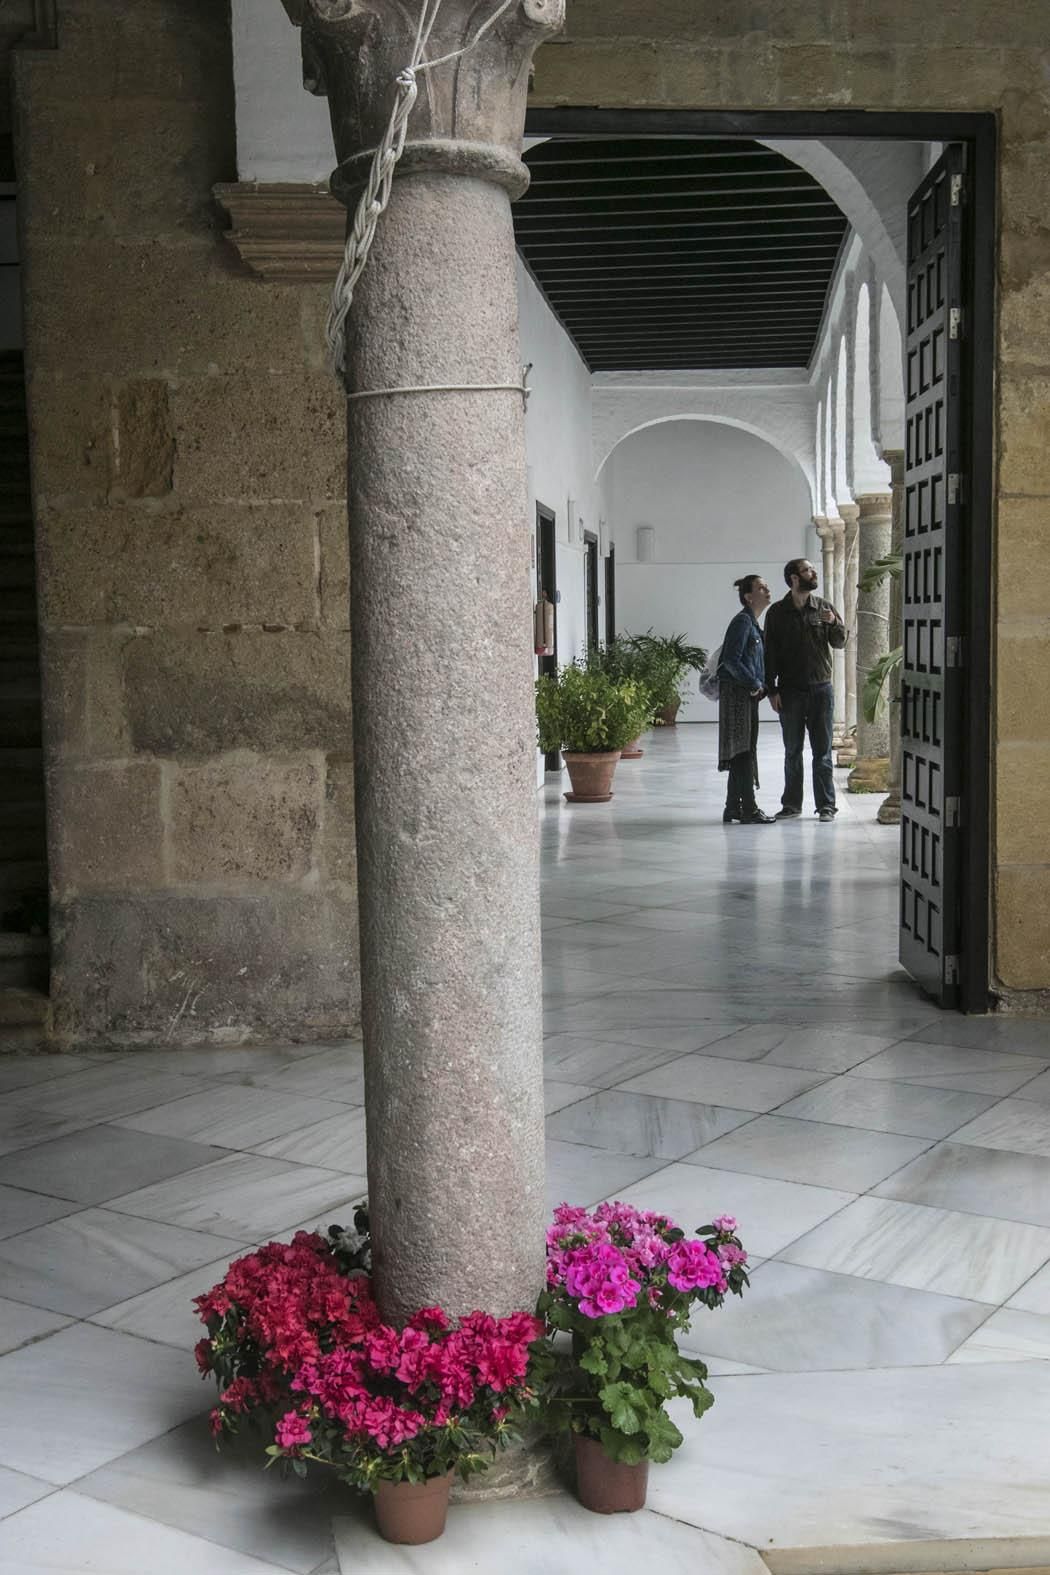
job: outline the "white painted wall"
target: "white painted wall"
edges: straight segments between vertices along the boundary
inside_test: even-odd
[[[327,100],[308,93],[303,89],[299,30],[292,25],[278,0],[232,0],[232,26],[236,104],[238,177],[241,181],[326,183],[335,164]]]
[[[740,606],[732,582],[748,571],[767,577],[775,597],[782,594],[784,561],[810,552],[812,506],[808,485],[798,466],[767,442],[737,428],[702,420],[677,420],[648,427],[626,438],[613,452],[601,475],[603,505],[616,546],[617,622],[620,632],[685,633],[691,641],[710,649],[721,642],[727,624]],[[692,679],[680,721],[716,721],[716,705],[699,696]],[[635,529],[642,523],[655,530],[655,561],[639,564],[635,550]]]

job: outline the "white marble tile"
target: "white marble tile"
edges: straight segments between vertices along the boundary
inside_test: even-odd
[[[1004,1100],[952,1134],[955,1142],[962,1144],[1050,1158],[1050,1106],[1027,1101],[1022,1097]]]
[[[695,1054],[683,1057],[627,1081],[623,1086],[628,1091],[696,1101],[747,1111],[762,1112],[771,1110],[823,1081],[822,1074],[768,1065],[718,1059],[713,1056]]]
[[[893,1036],[853,1032],[846,1028],[813,1027],[792,1028],[775,1047],[770,1049],[764,1059],[767,1063],[841,1074],[867,1062],[870,1057],[887,1048]]]
[[[727,1109],[688,1100],[672,1100],[614,1090],[604,1090],[571,1105],[548,1120],[547,1130],[550,1137],[633,1155],[674,1159],[754,1119],[751,1112]]]
[[[232,1551],[187,1532],[177,1531],[67,1489],[14,1514],[0,1525],[0,1575],[74,1575],[87,1570],[103,1575],[211,1575],[283,1575],[287,1567]]]
[[[549,895],[545,891],[541,896],[541,909],[544,916],[573,920],[592,920],[621,918],[633,910],[634,903],[609,901],[592,898],[578,898]]]
[[[286,1133],[269,1141],[252,1145],[255,1151],[268,1156],[359,1176],[366,1174],[366,1151],[365,1112],[363,1107],[340,1106],[335,1113],[318,1122]],[[239,1093],[254,1092],[241,1089]]]
[[[0,1358],[0,1463],[56,1484],[65,1484],[203,1411],[208,1400],[190,1354],[80,1322]],[[32,1425],[27,1425],[27,1407],[31,1408]]]
[[[6,1103],[0,1107],[0,1156],[70,1133],[91,1123],[72,1117],[52,1115],[36,1111],[27,1106]]]
[[[86,1057],[62,1054],[11,1054],[0,1057],[0,1093],[21,1089],[39,1084],[44,1085],[63,1076],[88,1070],[98,1063]]]
[[[1006,1016],[963,1016],[952,1013],[940,1013],[910,1037],[924,1043],[952,1045],[1035,1056],[1050,1061],[1050,1023]]]
[[[225,1150],[186,1140],[141,1133],[111,1126],[98,1125],[12,1153],[0,1160],[0,1183],[15,1183],[55,1197],[85,1204],[98,1203],[148,1182],[161,1180],[221,1158]]]
[[[547,1181],[547,1202],[551,1210],[563,1201],[580,1206],[590,1206],[658,1169],[665,1163],[662,1159],[651,1157],[647,1158],[612,1152],[563,1141],[549,1140],[546,1145]]]
[[[151,1288],[197,1264],[203,1264],[223,1254],[234,1257],[241,1247],[236,1240],[161,1224],[103,1209],[90,1209],[0,1242],[0,1283],[12,1297],[50,1311],[82,1318]]]
[[[871,1568],[863,1549],[879,1548],[888,1556],[880,1569],[944,1569],[943,1541],[1022,1537],[1046,1538],[1046,1418],[1050,1411],[1050,1364],[1022,1363],[947,1365],[850,1372],[781,1374],[721,1379],[715,1409],[697,1426],[681,1401],[671,1408],[687,1440],[669,1463],[650,1474],[649,1503],[654,1510],[758,1547],[776,1568]],[[992,1547],[950,1550],[956,1559],[964,1551],[982,1569],[997,1563]],[[886,1546],[897,1542],[917,1545],[914,1555]]]
[[[583,1035],[557,1034],[544,1041],[544,1060],[546,1073],[560,1080],[602,1088],[610,1087],[675,1059],[680,1052],[673,1048],[627,1044],[604,1038],[591,1038]]]
[[[989,1315],[989,1305],[775,1260],[761,1265],[741,1299],[731,1298],[715,1313],[698,1312],[689,1339],[710,1354],[775,1371],[822,1371],[893,1366],[917,1366],[941,1362]]]
[[[950,1135],[994,1102],[988,1096],[846,1076],[834,1079],[783,1106],[778,1113],[782,1115],[916,1137],[940,1138]]]
[[[674,1163],[617,1193],[619,1198],[638,1207],[666,1213],[689,1233],[723,1213],[736,1216],[745,1249],[767,1258],[853,1200],[853,1193],[699,1167],[692,1164]]]
[[[928,1087],[957,1090],[1002,1097],[1025,1085],[1024,1099],[1033,1097],[1028,1090],[1036,1086],[1032,1081],[1046,1064],[1032,1057],[962,1048],[949,1045],[928,1045],[913,1041],[903,1041],[875,1056],[854,1069],[853,1076],[880,1080],[886,1079]]]
[[[364,1105],[364,1079],[363,1052],[359,1043],[353,1042],[334,1047],[322,1053],[300,1060],[278,1071],[258,1073],[242,1070],[220,1081],[274,1090],[291,1095],[332,1101],[342,1104]]]
[[[292,1064],[327,1052],[330,1047],[319,1044],[298,1044],[260,1045],[249,1044],[216,1048],[188,1047],[176,1049],[150,1048],[133,1052],[133,1065],[147,1070],[173,1073],[190,1078],[196,1085],[213,1079],[225,1079],[240,1073],[263,1075],[280,1071]]]
[[[1050,1264],[1036,1273],[1009,1298],[1008,1305],[1013,1308],[1050,1315]]]
[[[98,1311],[90,1316],[90,1322],[162,1344],[173,1346],[184,1352],[190,1351],[205,1331],[193,1305],[193,1298],[209,1290],[223,1278],[230,1261],[243,1255],[248,1249],[245,1243],[237,1242],[232,1249],[210,1262],[199,1265],[146,1291]]]
[[[0,1240],[10,1237],[49,1221],[76,1212],[77,1205],[64,1200],[48,1197],[41,1194],[0,1184]]]
[[[1042,1070],[1033,1080],[1025,1082],[1023,1086],[1017,1086],[1018,1096],[1025,1100],[1046,1104],[1050,1103],[1050,1070]],[[1038,1066],[1045,1068],[1045,1061],[1039,1061]],[[1023,1059],[1018,1057],[1009,1059],[1018,1060]]]
[[[860,1199],[785,1249],[781,1255],[785,1261],[997,1305],[1003,1302],[1050,1258],[1050,1228],[1016,1222],[986,1218],[882,1198],[869,1197]]]
[[[291,1164],[256,1155],[237,1155],[111,1200],[110,1205],[115,1210],[179,1226],[253,1242],[331,1208],[334,1212],[363,1192],[365,1177],[353,1177],[308,1166]]]
[[[959,1209],[963,1212],[1050,1226],[1050,1158],[962,1145],[954,1142],[939,1144],[874,1189],[878,1195],[938,1207]]]
[[[545,1113],[549,1116],[595,1092],[594,1088],[588,1085],[549,1079],[544,1082]]]
[[[357,1496],[328,1473],[316,1471],[303,1480],[290,1476],[283,1480],[276,1470],[263,1471],[262,1438],[249,1432],[225,1443],[217,1454],[205,1417],[200,1416],[77,1481],[77,1492],[241,1554],[269,1560],[300,1575],[310,1575],[330,1550],[332,1517],[344,1513]]]
[[[10,1096],[12,1102],[52,1115],[65,1115],[88,1121],[107,1121],[172,1100],[195,1090],[197,1083],[190,1078],[171,1073],[153,1071],[133,1058],[121,1057],[113,1063],[93,1064],[90,1070],[71,1074],[44,1085],[38,1084],[18,1089]]]
[[[0,1355],[66,1326],[70,1319],[54,1313],[42,1310],[38,1307],[0,1297]],[[3,1259],[0,1255],[0,1281],[8,1291],[14,1288],[8,1284],[3,1268]]]
[[[582,1508],[575,1500],[564,1496],[537,1500],[451,1507],[445,1536],[424,1547],[395,1547],[382,1542],[365,1513],[336,1520],[334,1530],[342,1575],[496,1575],[579,1575],[580,1570],[595,1569],[606,1575],[635,1575],[642,1566],[660,1570],[661,1575],[765,1575],[765,1566],[753,1550],[646,1510],[630,1515],[599,1516]]]
[[[1007,1307],[996,1312],[965,1341],[949,1358],[949,1363],[1001,1362],[1050,1360],[1050,1316]]]
[[[926,1150],[930,1141],[773,1115],[760,1117],[684,1157],[690,1163],[863,1193]]]
[[[286,1092],[247,1086],[230,1085],[213,1087],[122,1119],[117,1125],[142,1132],[186,1138],[227,1149],[240,1150],[257,1148],[292,1131],[325,1120],[332,1112],[331,1101],[293,1096]]]
[[[0,1520],[55,1491],[53,1484],[28,1476],[23,1473],[0,1467]]]

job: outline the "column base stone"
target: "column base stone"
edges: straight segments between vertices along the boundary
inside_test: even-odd
[[[564,1492],[564,1462],[558,1460],[554,1442],[537,1429],[527,1431],[521,1442],[510,1446],[492,1462],[489,1469],[465,1480],[455,1477],[451,1492],[451,1502],[471,1504],[510,1499],[526,1499],[543,1497]]]
[[[889,757],[862,757],[858,756],[848,778],[848,790],[853,793],[886,793],[889,788]]]
[[[851,742],[843,742],[836,751],[836,766],[840,768],[853,768],[857,758],[855,745]]]
[[[901,817],[901,801],[899,789],[891,789],[887,797],[877,812],[877,820],[879,824],[888,825],[896,825],[900,823]]]

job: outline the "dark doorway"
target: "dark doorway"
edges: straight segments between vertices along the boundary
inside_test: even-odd
[[[606,644],[612,644],[616,638],[615,585],[615,545],[610,545],[605,562],[604,587],[605,593],[604,607],[605,637]]]
[[[589,531],[584,531],[584,589],[586,645],[588,653],[596,651],[600,644],[599,544],[597,535]]]
[[[908,392],[906,489],[909,506],[918,510],[920,485],[930,498],[935,469],[944,487],[943,519],[933,530],[942,534],[941,585],[923,579],[937,543],[913,516],[912,536],[906,539],[905,632],[911,642],[902,677],[902,745],[912,753],[911,792],[922,792],[922,804],[903,791],[901,866],[901,959],[920,985],[942,1004],[980,1012],[989,1007],[989,792],[992,598],[993,398],[996,291],[996,122],[991,114],[829,111],[604,110],[588,108],[531,109],[526,134],[622,146],[628,138],[753,143],[768,139],[850,139],[937,142],[948,149],[940,175],[930,174],[948,204],[957,178],[958,210],[942,237],[945,263],[956,269],[958,298],[943,297],[944,333],[957,337],[950,368],[945,354],[944,439],[956,425],[955,457],[926,451],[925,432],[934,406],[911,376],[911,355],[932,357],[934,328],[928,313],[904,326]],[[604,349],[592,295],[603,287],[599,268],[591,262],[590,295],[579,296],[570,273],[588,262],[583,251],[598,240],[585,237],[575,243],[558,279],[568,317],[597,365]],[[932,232],[921,238],[909,250],[909,301],[913,301],[912,270],[928,264]],[[924,184],[909,207],[913,218],[924,201]],[[915,935],[916,911],[922,920],[921,959]],[[662,231],[674,228],[674,215],[661,213]],[[692,365],[704,346],[696,342],[686,358]],[[653,346],[647,345],[642,358],[650,365]],[[542,254],[543,236],[531,237]],[[652,238],[631,235],[631,245]],[[917,448],[920,421],[924,444]]]
[[[557,605],[558,601],[556,559],[556,517],[553,511],[537,502],[535,532],[536,600],[538,604],[546,600],[552,608],[553,638],[552,649],[539,657],[540,674],[556,676],[558,668],[557,641]],[[555,751],[545,755],[545,770],[561,770],[561,752]]]

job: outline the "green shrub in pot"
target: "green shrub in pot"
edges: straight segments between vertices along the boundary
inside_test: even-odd
[[[540,750],[547,752],[583,753],[618,752],[645,729],[652,715],[651,690],[633,678],[618,679],[598,666],[574,663],[563,667],[557,676],[545,675],[536,682],[536,709]]]

